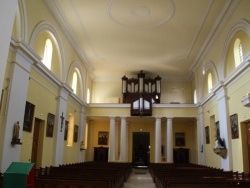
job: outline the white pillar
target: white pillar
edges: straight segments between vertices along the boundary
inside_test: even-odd
[[[24,114],[27,96],[28,87],[29,83],[30,69],[33,62],[25,55],[21,49],[17,49],[16,54],[12,56],[15,57],[15,60],[11,62],[10,69],[11,73],[10,74],[10,82],[6,91],[8,94],[8,98],[6,106],[6,116],[3,117],[2,125],[0,135],[0,164],[2,164],[0,171],[4,172],[13,161],[19,161],[20,159],[21,145],[11,145],[12,138],[13,134],[13,128],[14,124],[18,121],[20,126],[19,138],[22,138],[23,122],[24,118]]]
[[[115,161],[118,161],[119,159],[119,145],[120,143],[119,144],[120,138],[120,133],[119,135],[120,130],[119,123],[120,125],[120,121],[116,121],[115,124]]]
[[[157,163],[161,162],[161,118],[158,118],[157,116],[155,124],[155,163]]]
[[[221,168],[225,170],[226,171],[228,171],[232,170],[232,157],[231,150],[232,152],[231,145],[231,132],[229,120],[228,103],[228,98],[226,88],[222,87],[217,93],[218,105],[219,123],[220,133],[220,137],[225,140],[225,144],[227,148],[227,156],[225,159],[221,158]]]
[[[197,124],[197,144],[198,152],[197,150],[198,154],[198,164],[203,165],[205,165],[205,150],[206,152],[205,147],[206,143],[205,142],[205,135],[204,137],[205,127],[202,125],[204,125],[203,120],[203,111],[202,107],[199,107],[198,110],[199,115],[198,113]]]
[[[6,67],[8,56],[12,31],[14,20],[14,19],[16,12],[18,1],[19,0],[0,0],[0,29],[0,39],[1,43],[0,48],[0,90],[0,97],[1,95],[1,94],[3,86],[4,78]]]
[[[110,129],[109,144],[109,160],[107,161],[115,161],[115,152],[116,148],[115,139],[115,117],[110,117]]]
[[[127,124],[126,119],[127,118],[123,117],[121,119],[121,139],[120,144],[121,142],[120,151],[120,161],[124,162],[128,162],[128,146],[127,131]]]
[[[173,125],[172,120],[174,119],[170,118],[167,118],[166,129],[166,151],[165,149],[166,153],[166,159],[168,163],[173,163]]]
[[[60,90],[59,96],[57,98],[57,116],[54,133],[55,133],[54,147],[53,151],[54,151],[53,161],[53,165],[56,166],[58,166],[63,163],[63,159],[64,143],[63,145],[64,139],[64,133],[65,129],[62,128],[65,126],[64,120],[65,122],[65,118],[67,106],[67,100],[69,93],[66,88],[62,87]]]

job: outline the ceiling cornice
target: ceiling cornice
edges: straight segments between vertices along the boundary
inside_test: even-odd
[[[59,7],[60,7],[56,0],[50,1],[52,0],[43,0],[50,11],[50,12],[58,23],[59,23],[59,25],[69,41],[72,47],[78,55],[81,60],[81,61],[88,72],[92,80],[94,77],[94,68],[87,58],[79,42],[75,36],[70,33],[74,33],[74,32],[68,24],[68,23],[64,17]]]
[[[196,71],[202,61],[201,61],[211,47],[213,45],[222,29],[223,29],[226,23],[238,5],[240,1],[230,0],[228,0],[223,8],[223,9],[220,14],[209,33],[204,43],[191,66],[190,70],[190,74],[191,74]]]

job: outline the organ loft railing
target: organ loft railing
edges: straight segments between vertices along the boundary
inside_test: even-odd
[[[155,103],[160,103],[161,91],[161,78],[158,76],[153,79],[149,77],[150,78],[146,78],[144,73],[141,70],[138,74],[138,78],[128,78],[125,76],[122,77],[122,85],[123,103],[130,103],[131,105],[131,116],[151,116],[152,114],[152,104]]]

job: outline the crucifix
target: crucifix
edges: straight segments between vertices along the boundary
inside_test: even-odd
[[[60,115],[61,121],[61,131],[62,133],[63,123],[65,118],[63,116],[63,111],[61,117]]]

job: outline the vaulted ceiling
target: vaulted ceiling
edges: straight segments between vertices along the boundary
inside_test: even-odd
[[[207,45],[216,32],[220,24],[229,10],[233,0],[52,0],[44,0],[49,9],[58,22],[61,28],[65,33],[72,45],[90,71],[93,73],[95,79],[112,78],[120,78],[124,75],[135,75],[142,69],[147,73],[157,74],[163,77],[174,78],[187,78],[191,75]]]

